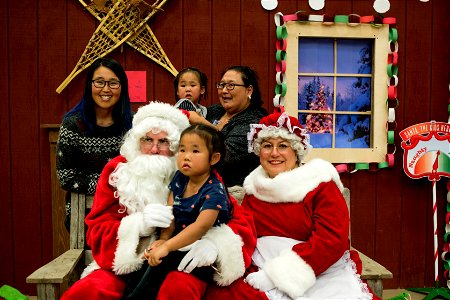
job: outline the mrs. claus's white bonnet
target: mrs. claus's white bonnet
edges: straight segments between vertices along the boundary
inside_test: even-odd
[[[306,131],[300,123],[297,118],[290,116],[285,112],[283,107],[279,108],[276,108],[272,114],[262,118],[258,124],[250,124],[250,131],[247,136],[248,140],[248,151],[253,152],[257,155],[259,155],[261,142],[268,139],[278,137],[290,142],[292,148],[296,153],[300,163],[312,147],[309,142],[310,138]]]

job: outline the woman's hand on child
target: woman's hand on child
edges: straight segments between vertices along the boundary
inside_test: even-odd
[[[194,111],[190,111],[189,114],[189,123],[192,124],[200,124],[204,122],[204,118],[201,115]]]

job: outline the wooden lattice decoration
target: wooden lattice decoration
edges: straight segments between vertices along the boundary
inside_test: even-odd
[[[173,66],[148,24],[145,24],[142,28],[128,39],[126,43],[152,60],[164,68],[168,71],[175,76],[179,73],[174,66]],[[100,21],[101,21],[105,14],[102,10],[103,9],[91,4],[87,4],[82,0],[78,1],[95,17]]]
[[[152,31],[146,23],[163,5],[168,0],[157,0],[152,6],[141,0],[118,0],[110,1],[94,0],[91,4],[87,4],[81,0],[79,0],[84,7],[101,22],[92,36],[87,45],[76,66],[70,74],[56,90],[59,93],[69,84],[71,80],[81,72],[92,64],[95,59],[106,56],[125,42],[166,69],[175,76],[178,72],[171,63]]]
[[[136,35],[132,36],[133,40],[126,42],[137,50],[167,70],[173,75],[175,76],[179,73],[172,64],[150,28],[146,23],[145,25]]]

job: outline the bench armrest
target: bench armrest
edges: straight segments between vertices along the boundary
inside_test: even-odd
[[[83,255],[84,249],[70,249],[55,259],[40,268],[27,277],[26,280],[27,283],[63,283],[71,274],[82,257]]]
[[[362,262],[362,270],[361,279],[367,280],[370,279],[389,279],[393,278],[393,274],[390,271],[380,264],[359,251],[355,249],[353,249],[357,251]]]

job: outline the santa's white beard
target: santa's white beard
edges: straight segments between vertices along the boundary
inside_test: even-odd
[[[141,154],[132,160],[125,163],[119,163],[114,172],[112,172],[109,178],[110,185],[117,188],[116,195],[119,199],[119,203],[125,207],[129,215],[138,211],[142,211],[147,204],[167,204],[169,192],[168,185],[176,169],[176,158],[159,155],[155,155]]]

